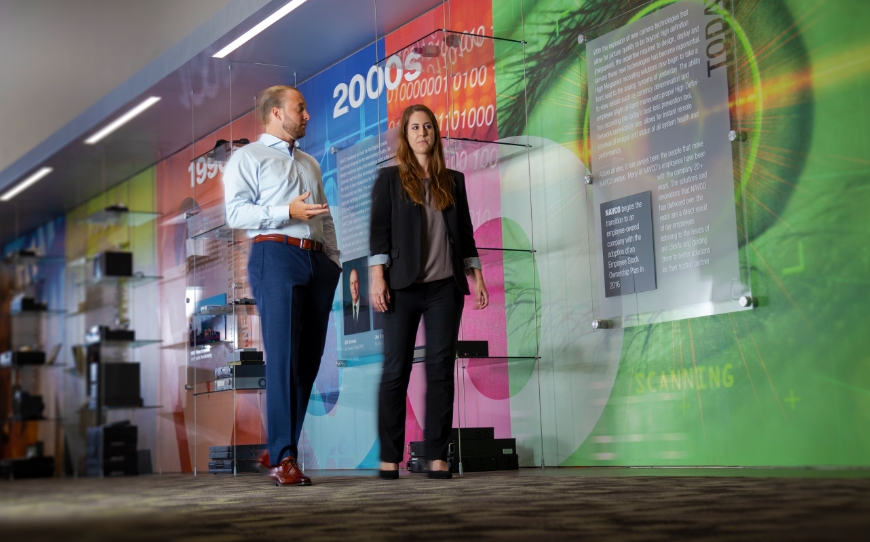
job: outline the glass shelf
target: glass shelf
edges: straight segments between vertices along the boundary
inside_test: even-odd
[[[107,276],[97,280],[93,279],[77,283],[76,286],[114,286],[118,285],[122,286],[129,285],[136,287],[161,280],[164,277],[160,276],[133,275],[125,277]]]
[[[52,256],[24,255],[14,253],[3,258],[2,265],[14,266],[25,265],[54,264],[64,263],[67,259],[63,256]]]
[[[164,408],[163,405],[155,405],[133,406],[106,406],[102,406],[102,410],[106,411],[135,410],[151,410]],[[78,409],[78,413],[89,412],[93,412],[99,410],[96,408],[92,408],[85,406]]]
[[[511,252],[530,253],[535,253],[536,251],[532,249],[509,248],[487,247],[477,247],[477,251],[488,251]]]
[[[502,356],[482,357],[479,356],[475,357],[458,357],[457,360],[461,361],[463,368],[472,367],[470,368],[476,367],[496,365],[513,364],[522,362],[535,361],[539,360],[540,356]]]
[[[442,136],[442,144],[444,151],[446,164],[449,168],[458,169],[464,172],[479,170],[497,165],[498,161],[526,149],[532,148],[532,145],[510,141],[498,141],[458,137]],[[384,165],[395,158],[395,154],[393,153],[376,162],[376,166]]]
[[[159,217],[162,213],[142,211],[134,211],[123,209],[109,207],[95,212],[79,220],[79,223],[85,223],[93,225],[101,225],[114,226],[121,225],[134,227],[142,225],[154,220]]]
[[[402,63],[391,59],[398,56],[397,60],[405,59],[409,54],[413,54],[416,62],[421,63],[421,72],[447,75],[447,60],[451,62],[450,73],[451,77],[459,77],[472,68],[493,63],[495,59],[514,54],[522,49],[523,41],[442,29],[436,29],[429,34],[379,60],[376,64],[387,70],[405,69]]]
[[[235,390],[231,389],[223,390],[210,390],[197,392],[193,393],[194,397],[205,395],[219,394],[220,393],[234,392],[242,394],[249,393],[257,393],[266,392],[265,387],[260,389],[247,389]],[[208,386],[213,385],[213,381],[202,383]]]
[[[162,343],[164,341],[155,339],[153,340],[145,340],[123,341],[104,341],[92,343],[86,343],[74,345],[75,346],[84,348],[96,345],[107,347],[122,347],[137,348],[154,344]]]
[[[3,368],[10,368],[14,369],[19,370],[27,368],[43,368],[48,369],[65,368],[70,366],[67,364],[25,364],[23,365],[11,365],[1,367]]]
[[[232,141],[232,148],[229,140],[218,139],[213,148],[191,160],[192,163],[203,162],[207,164],[209,160],[220,163],[226,162],[229,158],[232,152],[250,143],[249,139],[240,139]]]
[[[194,240],[206,240],[210,239],[223,240],[233,240],[233,230],[223,223],[190,236],[189,239]]]
[[[230,304],[228,305],[216,305],[203,307],[198,314],[199,316],[218,315],[258,315],[256,304]]]
[[[24,310],[26,311],[10,312],[10,316],[29,316],[31,317],[43,315],[55,315],[66,314],[66,310]]]

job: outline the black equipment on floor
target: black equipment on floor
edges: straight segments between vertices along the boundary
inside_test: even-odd
[[[518,457],[516,447],[516,439],[512,438],[502,439],[494,439],[494,428],[453,428],[451,438],[449,442],[447,463],[452,472],[458,472],[461,463],[463,472],[477,472],[503,470],[518,470]],[[418,473],[427,472],[427,464],[425,460],[425,442],[421,441],[409,442],[409,450],[410,458],[407,465],[408,471]]]
[[[234,465],[236,466],[236,473],[255,473],[260,472],[261,467],[259,463],[259,457],[267,448],[267,444],[249,444],[251,445],[209,446],[209,473],[215,474],[224,473],[232,474]]]
[[[101,477],[131,475],[139,475],[139,454],[137,450],[138,438],[138,428],[127,420],[112,424],[87,428],[86,474],[90,477]]]

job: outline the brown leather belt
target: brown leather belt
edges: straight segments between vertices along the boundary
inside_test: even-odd
[[[258,235],[253,238],[253,242],[256,243],[268,241],[291,245],[305,250],[314,251],[323,251],[323,244],[319,242],[309,239],[303,239],[277,234],[265,234],[263,235]]]

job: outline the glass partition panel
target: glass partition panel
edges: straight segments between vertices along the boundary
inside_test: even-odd
[[[193,420],[192,466],[195,473],[238,474],[259,472],[259,456],[265,449],[265,363],[258,310],[247,277],[247,263],[251,241],[246,231],[230,229],[226,220],[223,175],[227,162],[234,152],[260,137],[262,126],[255,109],[260,92],[271,86],[296,84],[295,71],[292,67],[246,62],[213,61],[213,69],[219,73],[218,94],[206,101],[210,106],[198,109],[193,123],[214,127],[194,142],[189,168],[193,200],[184,213],[186,260],[186,308],[189,330],[184,342],[189,358],[188,384]]]
[[[463,173],[474,235],[490,297],[490,306],[481,311],[474,310],[474,297],[467,297],[460,330],[460,349],[456,365],[456,407],[454,411],[454,444],[451,465],[455,472],[467,472],[543,465],[539,368],[539,285],[534,240],[529,156],[535,149],[525,132],[526,116],[523,41],[488,36],[483,26],[464,25],[463,20],[482,21],[480,12],[466,19],[459,3],[448,3],[444,20],[456,25],[405,40],[396,50],[388,50],[375,67],[383,71],[388,101],[381,121],[387,130],[380,139],[385,154],[379,166],[390,165],[401,130],[401,115],[407,106],[420,103],[431,108],[439,124],[447,167]],[[416,414],[425,392],[423,371],[415,368],[407,397]],[[416,341],[420,351],[414,361],[425,359],[425,336],[421,327]],[[462,442],[462,436],[487,435],[489,443]],[[409,444],[422,439],[422,433],[405,437]],[[491,451],[499,444],[498,461]],[[420,428],[424,420],[415,414]],[[459,9],[451,16],[453,4]]]
[[[742,187],[743,136],[731,105],[737,103],[738,74],[733,64],[731,47],[738,41],[729,23],[732,8],[705,10],[704,2],[690,1],[649,3],[585,32],[582,37],[589,89],[587,115],[590,167],[587,191],[587,215],[590,247],[594,247],[594,321],[601,327],[624,327],[750,309],[754,306],[743,238],[745,217],[736,210],[745,208]]]

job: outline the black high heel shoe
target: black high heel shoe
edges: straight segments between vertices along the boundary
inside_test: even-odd
[[[399,478],[399,469],[393,470],[379,470],[379,478],[386,480],[394,480]]]
[[[432,468],[434,461],[429,461],[428,467],[428,477],[431,479],[452,479],[452,473],[448,466],[448,470],[433,470]]]

